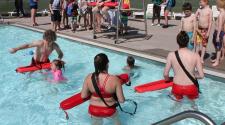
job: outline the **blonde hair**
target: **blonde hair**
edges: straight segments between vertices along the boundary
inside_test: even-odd
[[[222,8],[225,9],[225,0],[216,0],[216,3],[218,8]]]

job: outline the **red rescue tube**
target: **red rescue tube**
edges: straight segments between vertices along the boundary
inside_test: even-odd
[[[63,101],[60,103],[60,107],[64,110],[67,110],[72,108],[76,106],[81,104],[90,99],[90,97],[84,98],[86,99],[81,98],[81,93],[77,93],[79,94],[76,94]]]
[[[106,4],[105,2],[103,6],[114,7],[118,6],[118,2],[106,2]],[[89,1],[88,6],[96,6],[96,3],[98,2],[90,2]]]
[[[172,80],[171,82],[167,82],[164,80],[160,80],[158,81],[152,82],[137,86],[134,88],[136,92],[140,93],[144,93],[145,92],[159,90],[167,88],[172,86],[173,84]]]
[[[72,108],[76,106],[81,104],[90,99],[90,97],[84,98],[86,99],[81,98],[81,93],[77,93],[79,94],[76,94],[72,96],[67,99],[63,100],[60,104],[60,108],[64,110],[67,110]],[[122,74],[118,76],[121,80],[121,84],[122,83],[129,81],[129,77],[128,74]]]
[[[50,69],[51,67],[51,63],[42,63],[44,64],[39,64],[35,66],[30,66],[18,67],[16,70],[16,72],[22,73],[35,71],[45,69]]]

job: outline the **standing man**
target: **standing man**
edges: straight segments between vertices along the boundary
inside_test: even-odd
[[[160,18],[161,6],[160,5],[162,4],[162,0],[152,0],[153,4],[153,13],[152,22],[152,26],[156,25],[154,24],[154,20],[157,18],[158,19],[158,23],[157,26],[160,26]]]
[[[186,33],[185,31],[181,31],[177,36],[177,42],[179,46],[178,50],[174,52],[171,52],[168,54],[167,61],[164,71],[164,77],[166,81],[170,80],[169,76],[169,72],[171,68],[172,68],[174,72],[174,76],[173,81],[174,83],[172,87],[172,93],[175,98],[173,99],[179,102],[183,99],[183,96],[187,96],[190,101],[191,101],[193,109],[197,109],[197,107],[194,100],[198,98],[199,94],[199,88],[198,84],[197,79],[202,79],[204,76],[202,65],[200,57],[197,53],[193,52],[187,48],[187,46],[189,42],[189,37]]]
[[[25,15],[23,7],[23,0],[15,0],[16,16],[19,17],[20,15],[19,11],[20,13],[21,11],[21,13],[24,17]]]
[[[36,21],[36,14],[38,7],[38,0],[29,0],[29,3],[31,11],[31,16],[32,26],[38,26],[37,22]]]
[[[50,0],[49,7],[51,14],[52,28],[53,31],[57,31],[57,27],[59,31],[60,30],[61,30],[60,26],[61,18],[61,13],[63,2],[62,0]],[[70,2],[74,1],[75,0],[70,0]]]

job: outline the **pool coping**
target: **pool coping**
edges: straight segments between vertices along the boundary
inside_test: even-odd
[[[61,36],[60,37],[69,39],[74,41],[75,42],[84,43],[86,44],[95,46],[112,50],[119,52],[121,52],[136,56],[151,60],[155,61],[166,64],[166,59],[162,57],[154,55],[151,55],[144,52],[140,51],[125,47],[119,46],[114,45],[105,43],[92,39],[87,39],[71,36],[67,34],[63,33],[58,33],[57,31],[57,36]],[[220,72],[215,70],[212,70],[212,68],[206,67],[204,68],[203,69],[205,74],[210,75],[217,77],[219,77],[225,79],[225,73]],[[35,31],[42,32],[42,33],[46,30],[39,28],[35,28],[30,26],[19,24],[13,23],[9,25],[11,25]]]

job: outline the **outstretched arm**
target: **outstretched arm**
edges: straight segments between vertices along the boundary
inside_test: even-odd
[[[20,46],[13,48],[10,49],[10,53],[13,53],[11,54],[15,53],[19,50],[21,50],[34,47],[38,47],[41,43],[40,41],[35,41],[35,42],[24,44]]]

